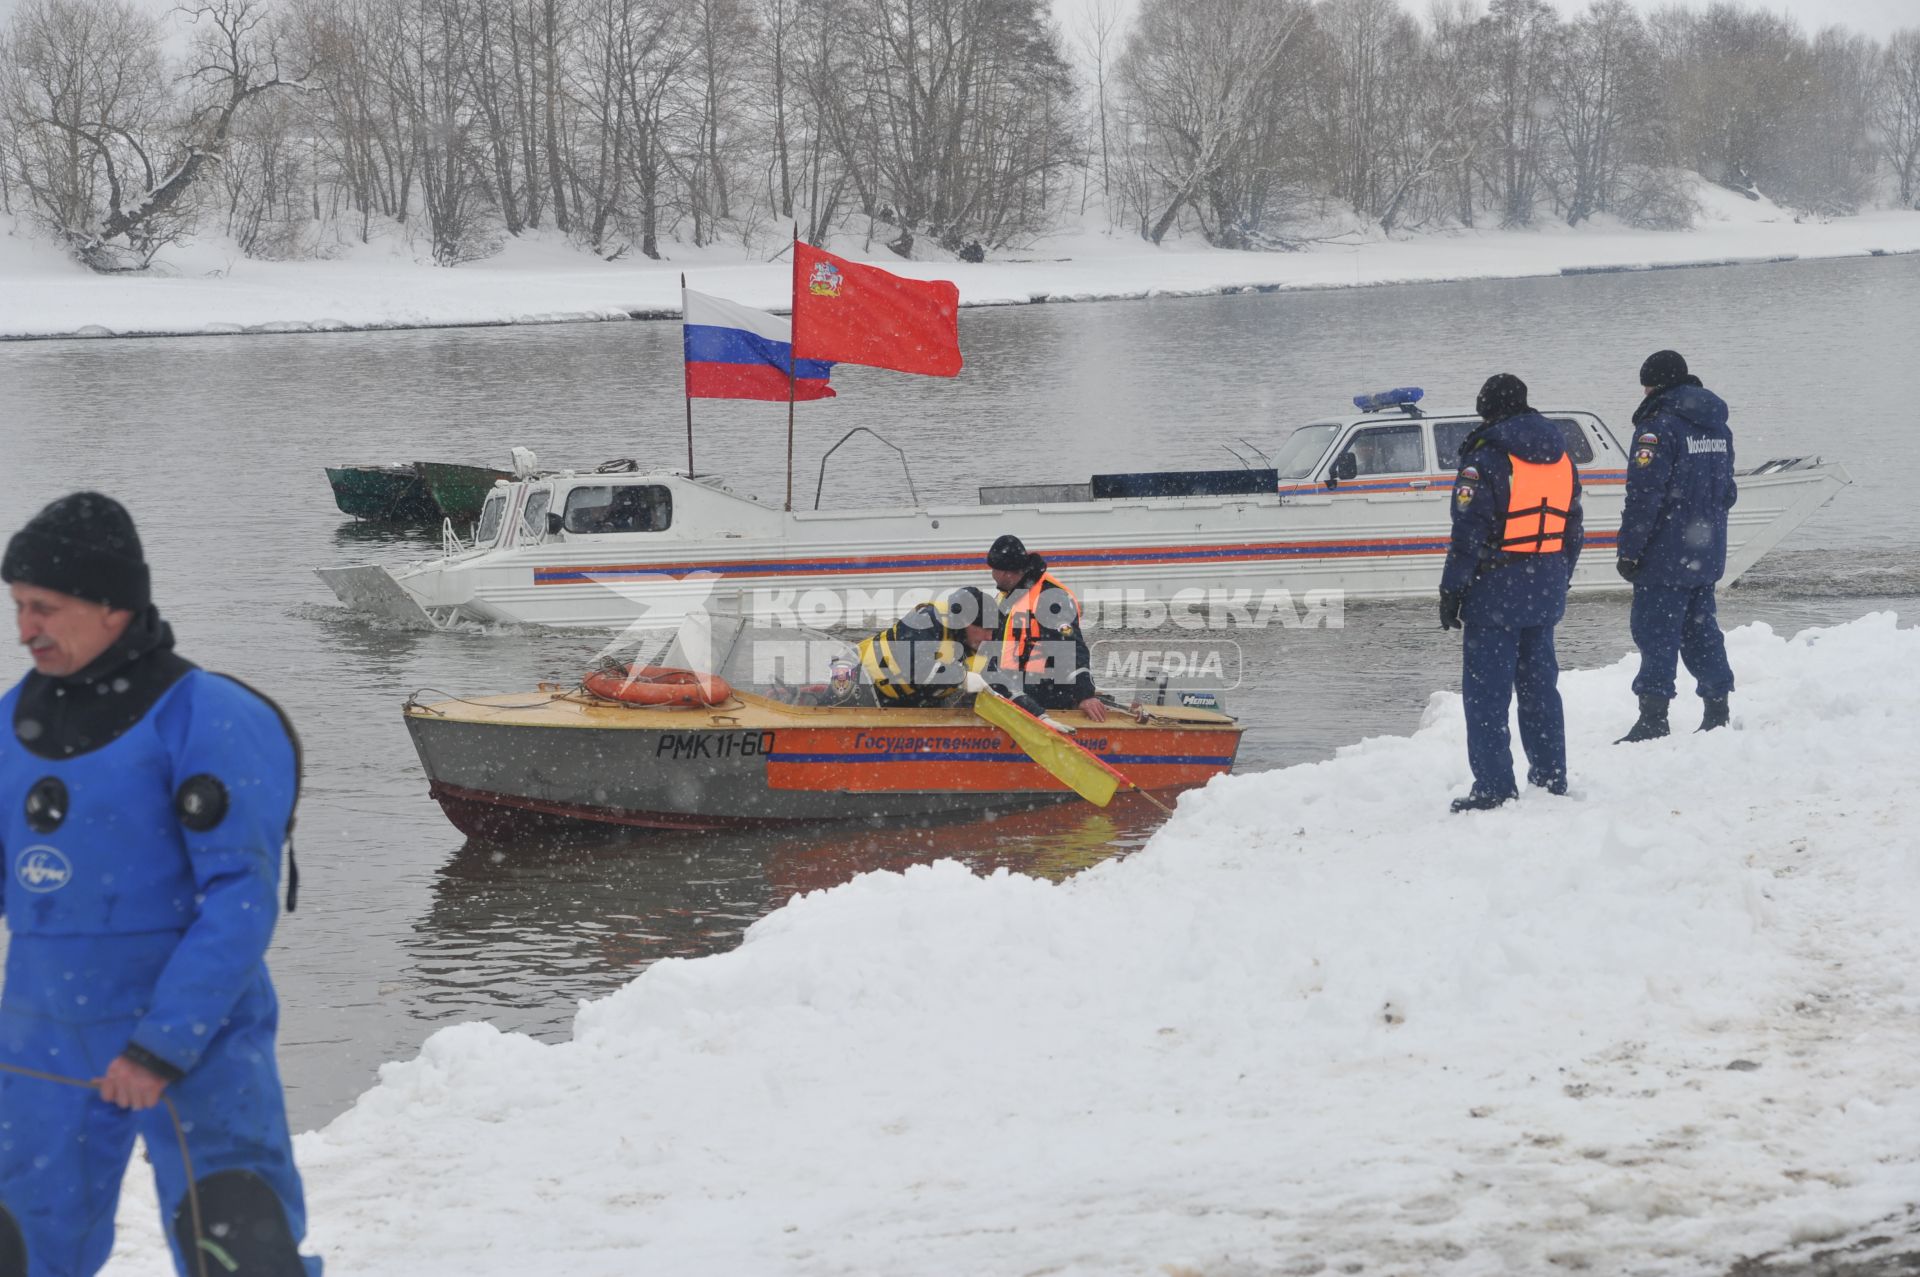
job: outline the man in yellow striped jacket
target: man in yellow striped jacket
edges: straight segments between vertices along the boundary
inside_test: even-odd
[[[957,704],[970,657],[991,641],[996,618],[994,602],[981,590],[972,586],[959,588],[943,598],[917,607],[884,630],[858,643],[859,660],[881,708],[933,708]]]

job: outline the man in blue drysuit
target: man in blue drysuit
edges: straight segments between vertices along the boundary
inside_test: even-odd
[[[10,939],[0,1003],[0,1277],[86,1277],[103,1267],[111,1249],[117,1200],[136,1133],[144,1139],[176,1268],[185,1277],[319,1277],[321,1261],[298,1255],[306,1218],[275,1059],[278,1005],[264,960],[278,912],[281,848],[288,847],[299,776],[298,744],[278,707],[241,684],[200,669],[173,653],[173,634],[150,601],[149,573],[131,516],[113,499],[84,491],[51,503],[9,541],[0,565],[34,669],[0,699],[0,818],[1,892]],[[91,1090],[21,1074],[20,1069],[97,1083]],[[186,1134],[184,1154],[164,1100],[171,1100]],[[188,1157],[197,1191],[188,1194]]]
[[[1441,627],[1464,629],[1462,686],[1473,784],[1468,794],[1452,802],[1453,812],[1491,809],[1517,796],[1508,722],[1509,707],[1517,692],[1520,729],[1530,783],[1559,795],[1567,792],[1566,749],[1554,638],[1583,538],[1580,485],[1560,429],[1528,406],[1526,386],[1518,377],[1502,373],[1487,380],[1475,405],[1483,423],[1462,442],[1453,495],[1451,540],[1440,587]]]
[[[1664,349],[1647,358],[1639,372],[1644,397],[1633,413],[1634,438],[1627,469],[1626,497],[1617,549],[1618,573],[1633,585],[1630,631],[1642,658],[1632,689],[1639,701],[1639,717],[1619,743],[1644,741],[1669,735],[1668,715],[1679,660],[1693,675],[1705,708],[1699,731],[1727,726],[1734,680],[1717,617],[1715,586],[1725,570],[1729,510],[1738,498],[1726,401],[1705,388],[1679,353]]]

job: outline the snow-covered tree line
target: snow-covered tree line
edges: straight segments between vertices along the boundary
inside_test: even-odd
[[[1184,223],[1224,246],[1281,242],[1304,211],[1333,200],[1390,230],[1435,223],[1520,225],[1551,216],[1576,224],[1601,213],[1645,226],[1683,226],[1693,211],[1680,175],[1684,170],[1815,213],[1847,213],[1882,195],[1913,208],[1920,193],[1920,28],[1900,32],[1885,46],[1835,27],[1808,37],[1780,16],[1721,3],[1699,12],[1670,7],[1644,19],[1626,0],[1597,0],[1576,18],[1564,19],[1540,0],[1441,0],[1419,21],[1393,0],[1145,0],[1123,41],[1097,20],[1091,42],[1102,174],[1141,233],[1154,241]]]
[[[1880,45],[1836,28],[1807,36],[1779,17],[1727,5],[1641,17],[1623,0],[1601,0],[1569,20],[1535,0],[1442,0],[1418,19],[1396,0],[1144,0],[1123,23],[1114,0],[1092,0],[1070,50],[1044,0],[190,0],[162,21],[136,0],[21,0],[0,39],[0,209],[42,224],[100,268],[136,265],[191,225],[226,233],[251,255],[304,256],[401,228],[445,264],[486,256],[509,236],[551,229],[602,255],[664,255],[673,243],[772,243],[793,227],[812,240],[852,227],[901,251],[990,252],[1089,215],[1157,241],[1187,231],[1236,247],[1275,246],[1330,209],[1350,209],[1388,229],[1614,215],[1644,225],[1682,225],[1690,214],[1682,169],[1816,212],[1843,212],[1879,196],[1920,201],[1920,28]]]

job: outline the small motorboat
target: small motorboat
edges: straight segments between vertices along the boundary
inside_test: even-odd
[[[402,463],[333,466],[325,468],[339,510],[357,519],[379,522],[435,522],[442,516],[424,479],[415,465]]]
[[[905,710],[861,706],[829,680],[802,682],[814,672],[852,669],[851,646],[818,632],[751,629],[736,618],[690,619],[656,670],[685,671],[645,704],[621,697],[619,679],[606,676],[514,694],[406,702],[403,716],[434,796],[455,826],[472,836],[498,837],[531,827],[573,822],[677,830],[765,827],[809,822],[937,817],[1001,811],[1075,800],[1074,792],[1019,748],[1010,736],[965,708]],[[1196,787],[1232,768],[1243,729],[1226,713],[1176,704],[1114,710],[1097,725],[1076,711],[1056,716],[1078,730],[1074,741],[1150,795]],[[772,665],[783,677],[751,682]]]

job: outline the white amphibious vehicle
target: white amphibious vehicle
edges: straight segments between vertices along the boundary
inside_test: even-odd
[[[1356,399],[1358,414],[1301,426],[1265,468],[1093,476],[1092,482],[982,488],[980,505],[784,512],[732,493],[715,479],[667,471],[536,473],[496,484],[468,546],[449,534],[444,556],[398,568],[370,564],[318,571],[342,602],[360,611],[443,627],[463,622],[602,628],[676,626],[693,607],[748,612],[796,608],[799,623],[856,624],[956,585],[983,581],[985,550],[1009,531],[1045,557],[1096,615],[1118,602],[1196,600],[1213,591],[1257,601],[1273,592],[1343,591],[1350,598],[1425,596],[1435,591],[1447,542],[1453,472],[1460,442],[1479,422],[1470,414],[1424,415],[1406,391]],[[1740,474],[1738,503],[1731,512],[1726,580],[1736,579],[1851,480],[1842,467],[1812,458],[1774,459]],[[1612,564],[1629,457],[1597,415],[1554,411],[1582,475],[1587,540],[1574,588],[1621,587]],[[809,613],[809,597],[841,600],[838,614]]]

